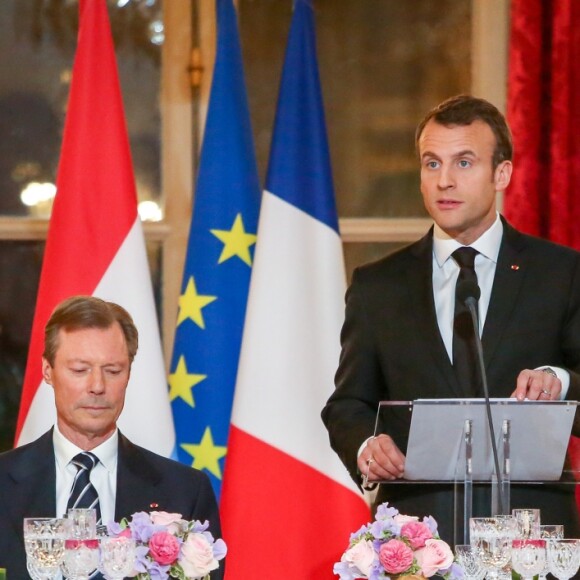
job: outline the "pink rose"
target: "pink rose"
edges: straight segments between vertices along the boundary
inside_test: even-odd
[[[415,556],[422,573],[426,577],[431,577],[439,571],[449,568],[453,562],[453,554],[447,543],[441,540],[434,539],[430,539],[425,541],[425,547],[420,549],[415,552]]]
[[[353,565],[363,574],[367,577],[370,575],[371,567],[375,557],[375,552],[372,543],[368,540],[362,540],[347,550],[343,555],[341,561],[349,563]]]
[[[152,511],[150,515],[151,521],[154,525],[158,525],[167,527],[169,532],[175,535],[181,530],[182,525],[187,523],[182,519],[182,515],[178,513],[170,513],[162,511]]]
[[[402,526],[408,523],[415,522],[419,520],[419,518],[415,516],[411,516],[400,514],[398,514],[393,518],[395,523],[400,526]]]
[[[400,540],[392,539],[380,546],[379,553],[379,561],[387,573],[398,574],[407,570],[413,563],[414,558],[413,553],[410,547]]]
[[[415,550],[419,548],[424,548],[426,540],[433,538],[432,532],[424,523],[418,522],[409,522],[402,526],[401,531],[401,535],[409,540],[412,549]]]
[[[151,537],[149,543],[149,553],[153,560],[161,565],[170,565],[175,562],[179,554],[180,544],[175,536],[167,532],[156,532]]]
[[[199,533],[190,533],[182,546],[182,555],[179,560],[179,564],[182,566],[185,576],[193,578],[206,576],[210,571],[217,569],[219,565],[213,554],[212,547],[204,535]]]

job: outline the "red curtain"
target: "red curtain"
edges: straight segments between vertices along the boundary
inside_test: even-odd
[[[516,170],[505,198],[504,213],[510,222],[523,231],[544,237],[580,250],[580,2],[576,0],[512,0],[508,96],[508,117],[513,133],[515,149],[514,163]]]
[[[508,106],[507,116],[512,129],[514,142],[514,176],[505,197],[503,213],[511,223],[521,230],[580,250],[580,2],[576,0],[511,0],[511,31],[509,57]],[[580,439],[571,438],[570,455],[574,464],[580,467]],[[580,487],[577,487],[577,499],[580,506]]]

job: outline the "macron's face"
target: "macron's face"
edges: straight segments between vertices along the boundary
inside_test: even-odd
[[[69,440],[85,450],[93,448],[108,438],[115,430],[117,420],[123,408],[126,390],[130,374],[130,362],[125,338],[119,323],[114,323],[110,328],[104,329],[94,328],[82,329],[69,332],[60,329],[58,337],[58,346],[53,367],[46,359],[42,359],[43,379],[54,388],[59,429]]]
[[[467,245],[476,240],[493,224],[496,218],[496,200],[497,192],[505,190],[511,177],[511,162],[505,160],[493,171],[493,155],[496,142],[491,128],[485,123],[479,120],[465,126],[445,126],[430,120],[425,127],[419,139],[419,151],[421,163],[421,191],[426,209],[437,224],[450,236]]]

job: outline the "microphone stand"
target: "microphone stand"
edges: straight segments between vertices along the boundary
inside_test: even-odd
[[[483,387],[486,410],[487,419],[490,431],[493,458],[498,482],[499,490],[498,497],[500,514],[504,513],[502,474],[499,467],[499,461],[494,427],[492,418],[487,379],[484,363],[482,343],[479,334],[479,327],[478,318],[476,310],[476,299],[472,296],[465,298],[465,303],[470,312],[473,324],[478,362]]]

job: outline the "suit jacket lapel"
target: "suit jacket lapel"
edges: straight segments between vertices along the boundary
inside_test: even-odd
[[[155,507],[150,505],[151,491],[161,480],[162,476],[156,468],[150,464],[145,455],[140,450],[119,432],[119,442],[117,476],[117,485],[115,509],[115,521],[123,517],[128,517],[132,514],[139,511],[149,511]],[[163,505],[158,507],[163,510]]]
[[[7,503],[7,511],[10,515],[13,524],[22,534],[22,513],[26,514],[25,517],[56,517],[56,470],[51,430],[30,446],[28,453],[23,454],[10,472],[7,485],[8,489],[2,489],[3,500]]]
[[[427,343],[424,349],[445,378],[451,391],[458,397],[468,396],[462,389],[457,379],[440,333],[436,315],[433,291],[432,275],[433,263],[433,228],[411,249],[416,261],[411,263],[407,273],[408,288],[418,288],[417,302],[413,310],[420,336]],[[445,393],[449,394],[446,388]]]
[[[502,218],[504,230],[490,299],[490,303],[482,335],[484,358],[486,369],[488,369],[500,343],[502,336],[511,313],[516,304],[525,274],[525,238],[513,228]]]

